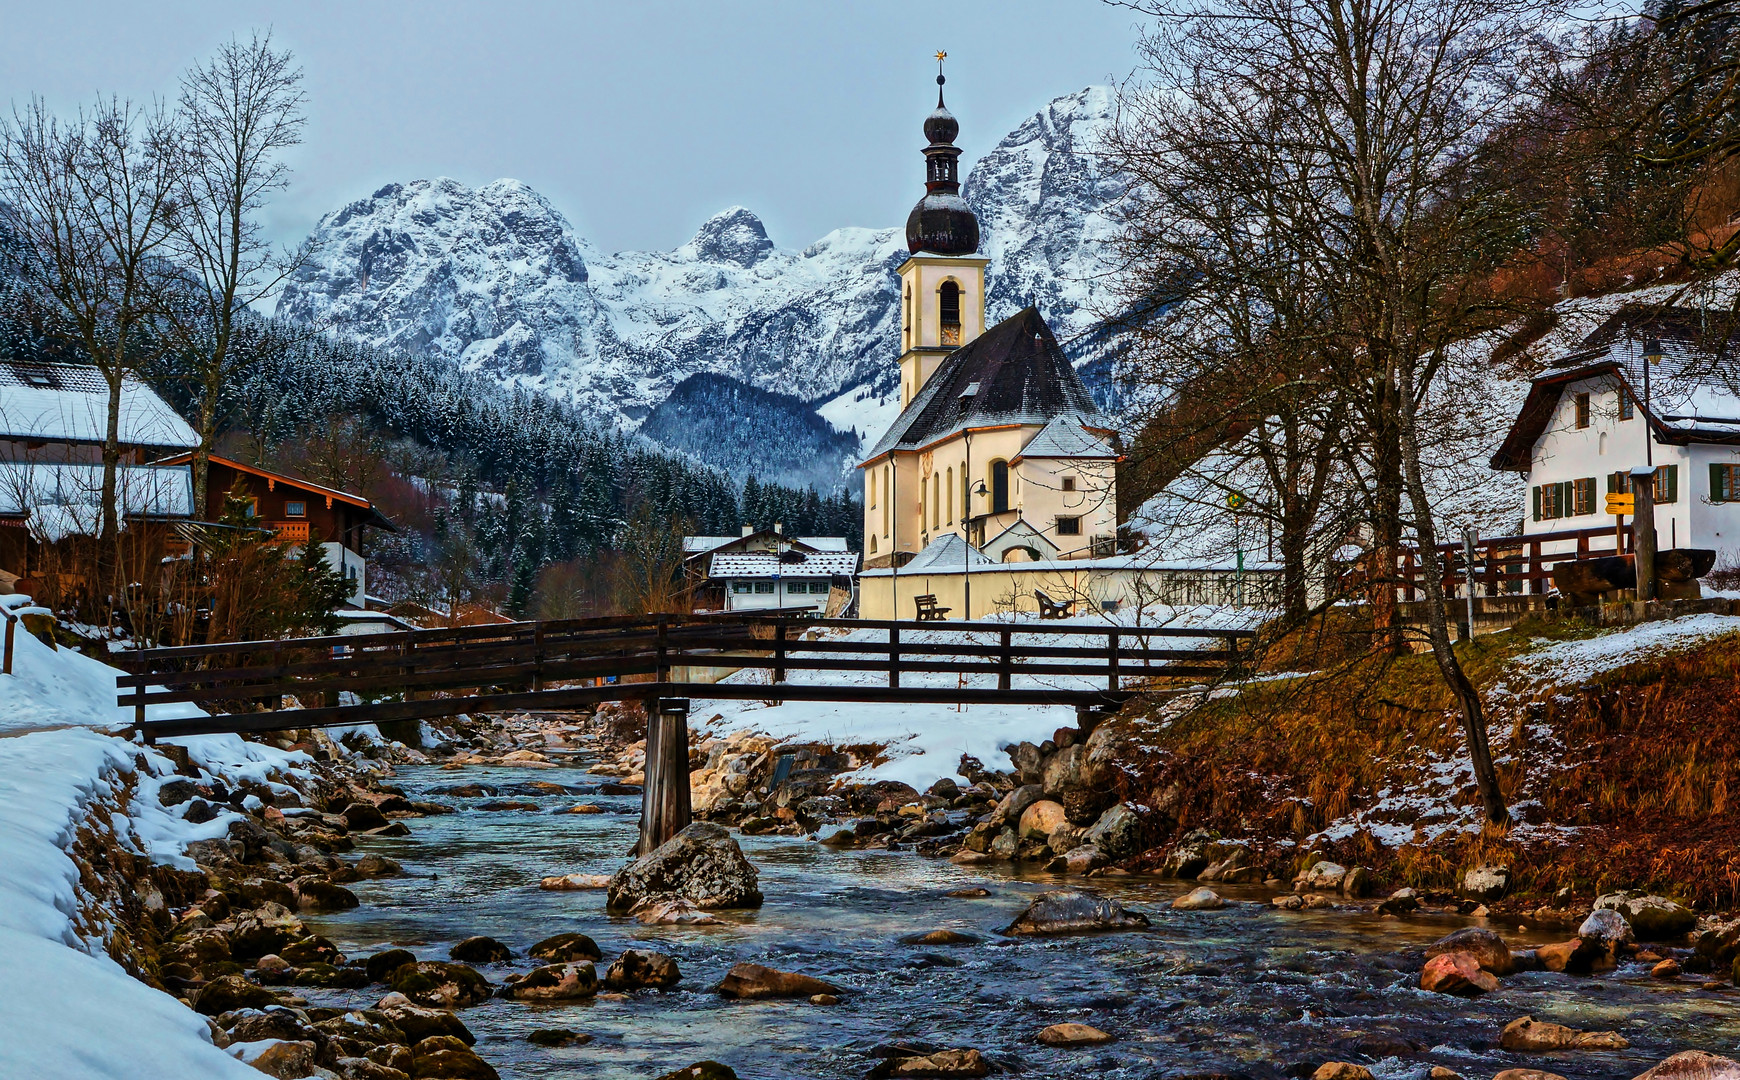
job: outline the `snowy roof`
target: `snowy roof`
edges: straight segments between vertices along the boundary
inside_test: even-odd
[[[709,576],[717,578],[788,577],[815,577],[853,574],[857,570],[858,554],[851,552],[789,552],[784,558],[774,553],[755,552],[751,553],[722,553],[712,557]]]
[[[1084,458],[1117,459],[1117,453],[1106,441],[1083,425],[1083,418],[1074,414],[1053,419],[1022,448],[1017,458]]]
[[[895,449],[918,449],[973,427],[1025,424],[1045,425],[1057,417],[1075,417],[1077,424],[1110,430],[1114,425],[1101,415],[1090,394],[1037,309],[1029,306],[949,355],[869,453],[866,462]]]
[[[101,527],[102,466],[97,464],[0,462],[0,516],[27,516],[32,531],[47,542],[75,534],[95,534]],[[187,467],[121,466],[117,470],[117,495],[122,517],[192,517],[192,473]]]
[[[970,565],[971,573],[1023,572],[1154,571],[1181,573],[1237,573],[1241,570],[1233,559],[1159,559],[1145,552],[1094,559],[1051,559],[1007,563],[993,562],[975,549]],[[946,534],[897,571],[900,576],[921,572],[935,574],[961,573],[962,565],[958,535]],[[1246,560],[1242,570],[1246,574],[1275,574],[1285,569],[1280,562]],[[926,554],[951,537],[957,542],[950,557],[942,555],[921,564]],[[891,576],[895,571],[883,568],[862,571],[861,577]]]
[[[59,442],[102,443],[106,435],[109,391],[102,374],[93,366],[63,363],[40,363],[0,358],[0,437]],[[124,445],[176,448],[194,447],[199,441],[197,434],[165,401],[139,379],[129,375],[123,379],[118,440]]]
[[[1740,337],[1726,313],[1708,314],[1698,309],[1630,306],[1621,308],[1573,350],[1553,363],[1551,370],[1536,379],[1507,436],[1491,460],[1492,469],[1528,470],[1537,441],[1544,434],[1567,385],[1605,374],[1624,383],[1630,395],[1649,420],[1657,441],[1665,443],[1740,442],[1740,359],[1735,353]],[[1645,342],[1653,337],[1659,344],[1661,361],[1651,364],[1645,358]]]
[[[779,536],[768,529],[746,535],[724,536],[683,536],[683,551],[689,556],[717,550],[735,542],[764,537]],[[849,543],[846,537],[790,537],[785,539],[790,543],[820,552],[849,552]]]
[[[964,565],[997,565],[981,552],[966,545],[965,541],[956,533],[946,533],[934,539],[910,561],[899,568],[899,573],[937,572],[960,571]]]

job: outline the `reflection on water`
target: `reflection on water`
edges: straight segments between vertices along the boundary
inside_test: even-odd
[[[597,782],[578,770],[402,769],[399,781],[414,797],[443,799],[462,812],[415,821],[409,838],[367,840],[365,849],[394,857],[414,876],[355,884],[361,908],[309,921],[352,956],[395,945],[436,960],[464,936],[496,936],[521,955],[532,943],[559,932],[580,931],[597,939],[607,962],[625,947],[651,948],[676,956],[684,977],[677,991],[636,993],[627,1000],[536,1007],[499,999],[460,1014],[504,1077],[650,1078],[709,1057],[732,1065],[744,1079],[862,1077],[876,1044],[901,1039],[974,1047],[1029,1076],[1145,1077],[1237,1071],[1264,1078],[1328,1060],[1370,1060],[1378,1077],[1421,1077],[1431,1064],[1444,1064],[1476,1080],[1508,1067],[1544,1068],[1576,1080],[1633,1076],[1671,1052],[1693,1048],[1729,1053],[1740,1043],[1740,999],[1650,980],[1642,964],[1593,980],[1534,972],[1505,979],[1502,990],[1472,1003],[1418,991],[1419,949],[1464,920],[1401,920],[1323,912],[1273,913],[1266,890],[1228,887],[1227,896],[1252,902],[1218,912],[1173,912],[1165,906],[1185,885],[1152,879],[1100,879],[1092,884],[1154,918],[1151,931],[1017,943],[996,936],[1032,894],[1060,879],[1036,871],[1020,877],[897,852],[841,852],[791,838],[741,837],[768,901],[758,912],[723,913],[724,927],[650,927],[603,913],[603,891],[543,892],[535,886],[545,874],[614,872],[635,840],[639,797],[586,796],[609,814],[553,815],[577,798],[512,792],[542,811],[478,811],[438,790],[463,782],[506,787],[530,781]],[[852,991],[838,1006],[726,1002],[709,989],[739,961],[754,961],[827,979]],[[1501,1026],[1523,1014],[1579,1027],[1620,1030],[1633,1044],[1629,1051],[1521,1056],[1496,1050]],[[1039,1028],[1063,1021],[1087,1022],[1117,1035],[1117,1043],[1086,1050],[1051,1050],[1033,1042]],[[986,939],[974,946],[918,947],[899,944],[900,936],[938,928],[964,930]],[[588,1045],[552,1050],[532,1047],[524,1037],[543,1027],[568,1027],[594,1036]],[[373,1002],[373,991],[306,993],[317,1004]],[[1497,925],[1517,947],[1555,938]],[[987,899],[947,899],[945,892],[974,885],[989,887]],[[529,963],[480,969],[494,981]],[[1427,1050],[1395,1057],[1410,1042]]]

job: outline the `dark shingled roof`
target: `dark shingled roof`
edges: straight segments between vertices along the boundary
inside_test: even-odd
[[[894,449],[914,450],[966,429],[1015,424],[1045,424],[1060,416],[1079,416],[1084,425],[1107,429],[1113,426],[1102,414],[1037,309],[1029,306],[950,354],[866,457],[870,461]],[[970,397],[964,393],[977,384]]]

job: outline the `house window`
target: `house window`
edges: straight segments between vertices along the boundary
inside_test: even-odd
[[[289,517],[305,517],[307,513],[306,501],[287,501],[285,505],[285,514]]]
[[[1634,402],[1626,386],[1622,385],[1618,389],[1617,395],[1618,415],[1619,420],[1624,421],[1632,419],[1634,414]]]
[[[1733,501],[1740,501],[1740,465],[1724,464],[1711,464],[1710,469],[1710,501],[1714,503]]]
[[[1677,503],[1678,486],[1677,477],[1677,465],[1664,465],[1656,468],[1653,480],[1653,499],[1657,505]]]
[[[1575,424],[1578,429],[1585,429],[1590,426],[1591,418],[1590,393],[1585,392],[1575,395]]]
[[[999,513],[1009,509],[1009,475],[1008,462],[999,459],[990,464],[991,513]]]
[[[830,584],[826,581],[817,580],[810,583],[809,590],[811,594],[828,594],[830,591]]]
[[[1582,478],[1572,481],[1571,515],[1576,516],[1591,514],[1595,513],[1595,478]]]
[[[258,516],[258,497],[246,497],[245,516],[251,518]]]
[[[732,592],[735,594],[748,594],[752,592],[752,582],[745,580],[732,580]]]
[[[1081,533],[1080,516],[1058,516],[1056,520],[1056,530],[1059,535],[1077,536]]]
[[[1568,484],[1562,483],[1540,485],[1533,487],[1534,521],[1564,518],[1568,499]]]
[[[772,594],[774,591],[774,583],[771,581],[756,581],[754,584],[754,592],[757,594]]]
[[[1072,476],[1066,476],[1061,478],[1061,490],[1065,492],[1074,492],[1076,489],[1076,478]]]

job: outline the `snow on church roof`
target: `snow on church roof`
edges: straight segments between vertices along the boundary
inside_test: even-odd
[[[107,429],[108,385],[94,366],[63,363],[40,363],[0,358],[0,437],[51,442],[102,443]],[[199,444],[197,433],[159,396],[138,378],[129,375],[123,379],[118,441],[125,445],[167,448],[190,448]]]
[[[933,540],[910,561],[899,567],[899,574],[960,571],[964,565],[992,565],[993,561],[978,550],[968,547],[957,533],[944,533]]]

